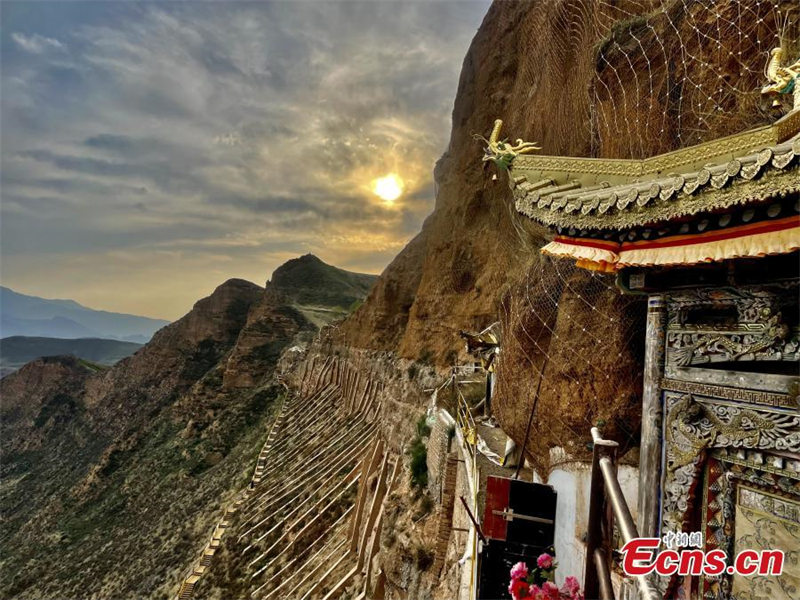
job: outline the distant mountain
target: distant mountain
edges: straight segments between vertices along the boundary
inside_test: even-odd
[[[343,318],[357,306],[361,304],[378,277],[373,275],[351,272],[329,265],[311,253],[298,258],[289,260],[274,271],[266,287],[273,293],[282,295],[286,302],[294,306],[307,319],[317,327],[321,327],[335,320]]]
[[[134,342],[147,342],[157,330],[167,325],[169,321],[119,313],[90,309],[72,300],[46,299],[19,293],[5,287],[0,287],[0,337],[25,336],[59,338],[109,338]]]
[[[337,307],[347,310],[356,302],[363,300],[379,276],[346,271],[327,264],[313,254],[308,254],[295,259],[291,259],[275,270],[269,283],[272,289],[283,292],[299,305]]]
[[[41,337],[12,336],[0,340],[0,375],[5,375],[19,368],[28,362],[41,357],[60,355],[69,355],[101,365],[109,366],[132,354],[143,345],[136,343],[116,340],[93,338],[68,339]]]

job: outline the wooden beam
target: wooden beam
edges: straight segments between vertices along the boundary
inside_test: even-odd
[[[357,568],[355,566],[345,574],[323,598],[323,600],[332,600],[340,597],[344,587],[350,582],[357,572]]]
[[[359,552],[359,537],[363,511],[367,498],[367,483],[371,475],[374,471],[383,453],[383,441],[377,437],[371,455],[363,464],[362,478],[360,476],[360,482],[356,505],[348,532],[348,534],[351,540],[350,547],[351,552]]]
[[[375,493],[373,496],[367,520],[365,524],[358,551],[358,565],[359,571],[363,566],[366,554],[365,550],[367,545],[368,537],[376,521],[387,486],[388,466],[388,452],[384,456],[376,487]]]
[[[651,295],[648,300],[645,347],[640,450],[638,504],[638,531],[642,537],[656,537],[658,531],[661,469],[661,431],[662,415],[660,382],[663,376],[666,326],[666,308],[664,296],[659,295]]]
[[[398,458],[394,465],[393,469],[388,481],[386,492],[384,495],[384,499],[381,503],[377,519],[371,533],[371,542],[368,547],[368,553],[365,562],[365,578],[364,593],[367,594],[371,585],[371,563],[373,558],[379,550],[383,516],[385,511],[385,499],[391,492],[399,477],[400,464],[401,460]]]

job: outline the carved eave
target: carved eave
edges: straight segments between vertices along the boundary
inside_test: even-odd
[[[518,212],[557,231],[555,239],[541,250],[551,255],[575,258],[584,268],[613,271],[632,266],[690,265],[705,262],[787,253],[800,248],[800,207],[797,202],[800,191],[800,112],[795,111],[775,124],[643,160],[627,160],[523,155],[513,159],[508,178]]]
[[[553,227],[600,230],[625,230],[635,227],[657,224],[700,213],[716,211],[783,196],[800,191],[800,135],[774,145],[761,146],[755,142],[775,136],[773,127],[758,130],[640,161],[589,159],[565,157],[535,156],[518,157],[514,162],[509,179],[517,210],[522,214],[545,225]],[[694,168],[699,156],[704,158],[702,167]],[[730,151],[731,147],[748,148],[743,151]]]

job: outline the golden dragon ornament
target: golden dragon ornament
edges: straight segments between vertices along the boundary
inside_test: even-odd
[[[516,157],[522,154],[528,154],[541,148],[533,142],[525,142],[521,139],[517,139],[515,144],[512,145],[507,139],[500,140],[500,132],[503,124],[502,120],[497,119],[488,140],[479,134],[475,134],[474,138],[482,141],[486,143],[483,160],[485,162],[492,161],[499,169],[508,170]]]
[[[773,49],[770,53],[770,57],[766,65],[765,74],[770,83],[762,88],[761,94],[765,96],[774,96],[786,94],[793,94],[793,110],[800,110],[800,58],[790,65],[782,66],[783,54],[783,50],[779,47]],[[781,105],[779,100],[776,96],[773,103],[773,106]]]

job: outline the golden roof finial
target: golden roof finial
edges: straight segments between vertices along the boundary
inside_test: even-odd
[[[765,76],[771,82],[762,88],[761,94],[765,96],[776,96],[779,94],[793,94],[793,110],[800,109],[800,74],[800,59],[796,60],[793,64],[785,66],[781,66],[783,52],[780,47],[776,47],[770,52],[770,56],[765,69]],[[779,99],[775,98],[773,102],[773,106],[781,105]]]
[[[518,155],[531,153],[541,148],[534,143],[525,142],[521,139],[517,139],[515,145],[511,145],[507,140],[500,140],[499,137],[503,122],[499,119],[496,119],[492,131],[488,140],[477,133],[472,137],[483,141],[487,144],[485,150],[483,162],[492,161],[500,168],[507,170]]]

